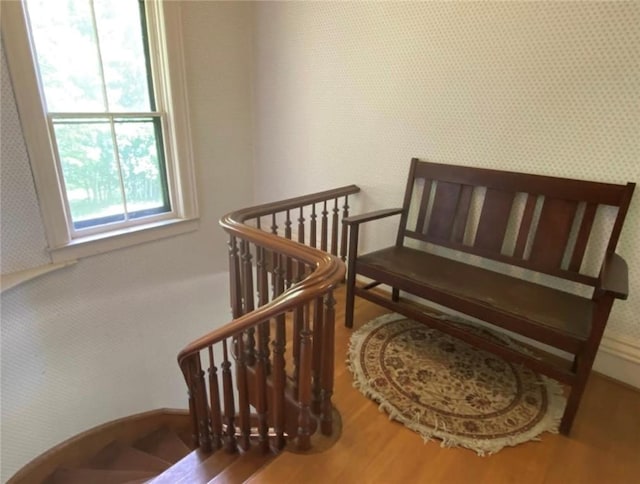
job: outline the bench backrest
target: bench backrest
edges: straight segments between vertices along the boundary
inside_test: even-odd
[[[595,226],[594,221],[599,208],[605,206],[614,207],[614,219],[605,242],[605,254],[615,250],[635,185],[631,183],[620,185],[426,162],[413,158],[411,165],[396,245],[403,245],[405,237],[411,238],[590,285],[596,285],[598,277],[581,273],[584,256]]]

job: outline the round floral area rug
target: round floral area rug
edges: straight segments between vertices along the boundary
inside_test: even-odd
[[[371,321],[352,334],[348,356],[348,364],[354,376],[354,386],[367,396],[380,404],[380,409],[388,413],[390,419],[394,419],[420,434],[426,441],[437,438],[442,440],[441,447],[461,446],[476,451],[479,455],[492,454],[507,446],[511,446],[535,439],[545,430],[556,434],[566,401],[559,383],[519,365],[509,363],[490,353],[473,347],[462,341],[397,314],[388,314]],[[521,346],[506,337],[453,317],[450,324],[464,325],[486,337],[522,350]]]

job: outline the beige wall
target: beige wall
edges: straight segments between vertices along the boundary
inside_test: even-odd
[[[400,206],[410,157],[416,156],[427,160],[623,183],[640,180],[640,2],[583,2],[319,3],[258,3],[256,9],[255,59],[256,133],[255,181],[258,199],[265,200],[354,182],[363,188],[358,210]],[[619,252],[628,260],[631,277],[631,299],[616,303],[607,333],[608,349],[640,364],[640,256],[637,249],[640,230],[640,193],[636,193],[619,246]],[[396,220],[365,228],[363,248],[379,247],[392,241]]]
[[[2,472],[2,482],[33,457],[65,439],[95,425],[134,413],[160,407],[187,407],[186,389],[175,359],[179,350],[188,342],[230,319],[226,271],[227,265],[226,237],[216,222],[224,213],[252,203],[251,86],[251,5],[242,3],[184,2],[182,11],[185,40],[186,70],[201,219],[199,231],[80,260],[75,266],[43,276],[2,293]],[[5,118],[14,102],[9,79],[3,71],[2,102],[2,190],[3,266],[12,271],[46,262],[44,237],[17,118]],[[9,132],[4,121],[10,121],[18,128]]]

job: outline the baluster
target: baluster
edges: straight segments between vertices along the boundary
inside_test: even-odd
[[[286,377],[286,371],[284,355],[286,350],[285,337],[286,339],[285,318],[285,314],[276,317],[276,332],[275,339],[273,343],[273,372],[272,376],[274,383],[274,392],[273,413],[274,417],[275,445],[277,449],[282,449],[285,444],[284,432],[285,408],[285,398],[284,394]]]
[[[292,381],[293,387],[292,389],[294,398],[298,398],[300,354],[300,340],[302,327],[302,320],[304,319],[303,308],[298,306],[294,310],[293,332],[292,343],[293,368]]]
[[[213,448],[218,450],[221,446],[222,432],[222,416],[221,412],[219,387],[217,375],[217,370],[214,359],[213,351],[213,347],[209,346],[208,350],[209,354],[209,367],[208,371],[209,379],[210,405],[211,419],[212,441]]]
[[[285,230],[284,235],[285,233],[285,238],[291,240],[291,224],[292,224],[290,216],[290,210],[286,210],[285,226]]]
[[[238,254],[238,248],[236,238],[231,235],[229,242],[229,259],[231,303],[232,315],[234,319],[242,315],[242,299],[240,273],[240,264]]]
[[[299,305],[294,309],[293,328],[293,346],[292,350],[293,354],[293,393],[295,399],[298,395],[299,377],[300,353],[300,339],[305,317],[304,312],[304,306]],[[298,282],[302,279],[304,272],[304,267],[301,261],[297,261],[297,265],[296,282]]]
[[[306,243],[305,242],[305,222],[306,220],[304,216],[304,206],[299,207],[298,230],[298,234],[297,241],[302,244]],[[302,273],[300,269],[302,263],[299,261],[294,261],[295,270],[298,276],[295,282],[299,282],[302,278]]]
[[[317,242],[316,238],[317,236],[316,232],[317,228],[317,219],[316,208],[315,203],[312,204],[312,208],[310,230],[310,245],[312,248],[316,248]]]
[[[223,381],[224,403],[224,410],[226,425],[226,450],[231,453],[235,452],[237,449],[237,445],[235,435],[235,424],[234,420],[235,412],[235,405],[234,400],[233,385],[230,368],[231,364],[228,357],[227,339],[222,341],[223,349],[222,377]]]
[[[272,252],[273,275],[272,276],[272,299],[274,299],[284,292],[284,288],[285,282],[284,256],[279,255],[275,252]]]
[[[269,300],[268,279],[268,274],[266,264],[265,249],[262,247],[257,247],[257,260],[256,264],[257,270],[258,297],[259,305],[263,306],[267,304]],[[270,371],[269,356],[269,350],[268,346],[270,337],[270,332],[269,321],[260,324],[258,328],[258,360],[263,359],[265,375],[268,375]]]
[[[324,328],[323,347],[322,383],[321,400],[322,413],[321,418],[321,430],[324,435],[331,435],[333,423],[332,410],[332,404],[331,400],[333,391],[334,369],[334,333],[335,313],[334,309],[335,303],[332,292],[325,294],[324,303],[324,313],[323,324]]]
[[[286,377],[286,372],[284,355],[286,347],[286,339],[285,316],[286,315],[282,314],[276,317],[276,322],[275,339],[273,343],[273,372],[272,376],[274,389],[273,392],[273,414],[275,437],[275,445],[277,449],[281,449],[285,446],[284,429],[284,412],[285,398],[284,394]],[[283,289],[283,282],[282,277],[277,277],[277,287],[282,293]],[[280,263],[283,263],[284,256],[280,256]]]
[[[306,450],[310,448],[310,430],[311,418],[310,414],[311,392],[312,341],[309,321],[308,306],[307,309],[300,335],[300,363],[298,393],[299,414],[298,425],[298,448],[301,450]]]
[[[335,256],[338,254],[337,250],[338,240],[337,242],[338,233],[339,211],[338,204],[338,200],[336,197],[334,200],[334,207],[332,211],[332,222],[331,245],[331,254]]]
[[[292,283],[292,260],[290,257],[286,257],[286,261],[285,268],[286,266],[285,286],[288,290]],[[285,238],[291,240],[291,224],[290,211],[286,209],[285,228]]]
[[[268,302],[268,270],[265,252],[266,252],[264,248],[256,245],[256,269],[257,275],[258,297],[259,305],[262,306]],[[259,217],[257,220],[257,228],[261,230],[260,219]]]
[[[313,343],[313,388],[312,411],[318,416],[321,412],[321,391],[322,387],[321,383],[322,367],[323,353],[325,345],[323,339],[323,298],[320,297],[315,300],[314,307]]]
[[[323,209],[321,213],[322,214],[321,223],[321,250],[327,252],[328,226],[328,218],[327,203],[326,199],[323,203]]]
[[[267,453],[269,450],[269,440],[268,433],[269,427],[267,409],[267,376],[270,370],[269,363],[269,321],[258,324],[257,361],[255,374],[256,380],[256,409],[258,416],[258,431],[259,447],[262,453]],[[258,303],[261,307],[269,302],[268,280],[268,272],[264,247],[256,246],[256,273],[257,281]],[[260,216],[257,219],[257,228],[261,230],[261,225]]]
[[[269,337],[268,333],[269,329],[269,320],[258,325],[258,348],[256,368],[255,372],[256,384],[256,409],[258,416],[258,427],[259,449],[266,454],[269,450],[267,403],[267,379],[269,364],[269,351],[268,347]]]
[[[299,209],[298,228],[298,242],[304,244],[305,240],[305,220],[304,215],[303,208],[302,205]]]
[[[293,283],[293,261],[291,257],[281,255],[281,257],[284,257],[285,263],[284,279],[285,283],[285,289],[289,289]]]
[[[193,366],[190,361],[187,361],[186,370],[186,378],[188,389],[188,398],[189,414],[191,418],[192,428],[191,426],[193,444],[196,448],[200,446],[198,416],[195,401],[195,392],[193,380]]]
[[[343,262],[346,260],[347,247],[348,237],[348,226],[343,223],[342,225],[342,229],[340,245],[340,256]],[[344,200],[343,213],[342,217],[344,221],[349,215],[348,195],[345,195]]]
[[[207,398],[204,377],[204,373],[201,366],[200,355],[198,352],[192,360],[193,367],[191,373],[193,378],[192,383],[194,391],[195,405],[198,421],[198,431],[200,447],[204,452],[208,452],[212,451],[209,427],[209,422]]]
[[[275,291],[276,291],[276,282],[277,274],[276,276],[277,265],[279,261],[277,254],[272,250],[269,251],[270,257],[270,264],[271,278],[273,294],[274,299],[277,295]],[[271,234],[278,236],[278,226],[276,222],[276,213],[272,214]]]
[[[240,438],[240,447],[245,451],[249,449],[250,445],[250,410],[248,394],[248,390],[246,352],[244,341],[242,333],[238,333],[236,341],[237,349],[236,372],[238,395],[239,416]]]
[[[245,314],[254,310],[253,268],[252,261],[252,256],[249,242],[242,240],[241,247],[243,274],[243,282],[244,312]],[[246,364],[252,366],[255,362],[255,329],[252,327],[246,330]]]

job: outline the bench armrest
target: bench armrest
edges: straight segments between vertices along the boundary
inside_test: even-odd
[[[385,209],[367,213],[353,216],[347,217],[342,220],[342,223],[349,226],[354,225],[394,215],[401,214],[404,210],[401,208],[393,208],[391,209]]]
[[[625,300],[628,296],[628,270],[626,262],[622,257],[615,253],[610,253],[603,262],[599,280],[599,285],[598,289],[602,291],[611,293],[614,297]]]

